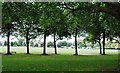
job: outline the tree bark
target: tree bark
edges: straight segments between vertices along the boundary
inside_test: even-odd
[[[44,43],[43,50],[43,54],[41,55],[49,55],[47,54],[46,53],[46,41],[47,31],[45,29],[44,34]]]
[[[29,31],[27,29],[26,38],[26,44],[27,50],[27,54],[31,54],[29,52],[29,36],[28,38]]]
[[[10,53],[10,31],[8,31],[7,36],[7,53],[4,55],[12,55],[12,53]]]
[[[102,54],[102,48],[101,43],[100,34],[99,36],[99,40],[98,41],[100,48],[100,54]]]
[[[75,30],[75,54],[73,55],[78,55],[77,46],[77,27]]]
[[[55,34],[54,32],[54,44],[55,54],[57,54],[56,42],[55,37],[56,39]]]
[[[106,55],[105,52],[105,30],[104,28],[103,35],[103,54],[101,55]]]

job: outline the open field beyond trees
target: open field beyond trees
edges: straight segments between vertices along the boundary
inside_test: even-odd
[[[99,53],[99,49],[78,49],[78,54],[81,55],[101,55]],[[63,48],[58,48],[58,54],[67,55],[73,55],[75,53],[75,49],[71,49],[67,48],[69,49]],[[43,48],[41,47],[30,47],[30,53],[33,54],[42,54],[43,50]],[[26,47],[11,47],[11,52],[22,53],[26,53]],[[106,49],[106,54],[118,54],[118,50],[114,50]],[[46,50],[48,54],[54,54],[54,48],[47,48],[47,50]],[[0,49],[2,49],[0,52],[1,52],[5,54],[7,50],[7,48],[2,46],[1,45]]]

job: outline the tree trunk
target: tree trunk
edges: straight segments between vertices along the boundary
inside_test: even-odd
[[[27,50],[27,54],[31,54],[29,52],[29,39],[26,39]]]
[[[26,38],[26,44],[27,50],[27,54],[31,54],[29,52],[29,36],[28,38],[29,31],[27,29]]]
[[[45,29],[44,34],[44,43],[43,50],[43,54],[41,55],[49,55],[47,54],[46,53],[46,38],[47,34],[46,33],[47,31]]]
[[[98,41],[100,48],[100,54],[102,54],[102,50],[101,43],[100,34],[99,37],[99,41]]]
[[[7,53],[4,55],[12,55],[10,52],[10,31],[8,31],[7,36]]]
[[[101,45],[100,40],[99,40],[100,52],[101,55],[102,53],[102,49]]]
[[[104,28],[103,35],[103,54],[101,55],[106,55],[105,52],[105,30]]]
[[[57,54],[56,42],[55,37],[56,39],[55,34],[54,32],[54,44],[55,54]]]
[[[73,55],[78,55],[77,46],[77,29],[76,27],[75,34],[75,54]]]

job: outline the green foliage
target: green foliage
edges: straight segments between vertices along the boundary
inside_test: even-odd
[[[38,46],[37,42],[34,46],[34,47],[38,47]]]
[[[73,44],[71,42],[67,42],[67,47],[69,47]]]
[[[62,42],[58,42],[57,45],[58,47],[67,46],[67,42],[65,41],[60,41]]]
[[[44,45],[43,41],[40,45],[41,45],[42,48]]]
[[[14,42],[11,42],[11,46],[15,45],[14,44]]]
[[[15,41],[16,42],[11,42],[11,46],[14,46],[15,47],[19,45],[19,43]]]
[[[79,48],[86,47],[86,45],[84,43],[80,42],[78,42],[78,46]]]
[[[26,38],[28,37],[27,41],[28,40],[36,38],[38,35],[43,34],[46,32],[47,36],[50,35],[55,34],[56,38],[57,37],[55,41],[57,41],[57,39],[63,37],[63,36],[67,37],[73,35],[75,35],[75,33],[79,34],[84,31],[88,34],[88,35],[84,41],[84,45],[85,43],[85,41],[94,42],[99,41],[97,40],[101,39],[101,33],[102,35],[104,28],[106,31],[106,38],[111,39],[111,40],[115,37],[120,36],[119,32],[120,32],[119,28],[120,28],[119,24],[120,22],[116,19],[120,19],[119,14],[120,13],[115,13],[118,12],[120,7],[119,6],[116,2],[115,4],[113,3],[86,3],[74,2],[70,2],[65,4],[64,2],[62,3],[44,2],[34,2],[36,3],[29,2],[31,3],[25,2],[20,2],[22,3],[14,2],[4,2],[2,6],[2,33],[5,34],[9,31],[13,33],[10,34],[15,35],[19,35]],[[111,13],[111,14],[104,11],[108,14],[103,13],[102,11],[97,13],[97,9],[99,11],[100,6],[101,7],[106,7]],[[22,45],[24,43],[21,41],[20,40],[18,45]],[[117,12],[112,12],[112,10],[109,10],[109,8],[114,9]],[[57,46],[65,45],[66,47],[66,43],[61,44]],[[67,46],[69,46],[72,44],[68,43],[67,42]],[[79,8],[80,6],[82,8]],[[112,6],[109,5],[111,4]],[[77,10],[78,7],[79,9]],[[112,16],[109,15],[111,15],[114,15]],[[97,7],[94,7],[95,6]],[[114,7],[115,6],[117,7]],[[79,10],[80,9],[82,10]],[[88,10],[90,11],[87,11]],[[14,43],[13,44],[14,46]]]
[[[54,45],[54,43],[52,42],[48,42],[47,45],[47,47],[53,47]]]
[[[5,41],[4,44],[5,47],[7,45],[7,41]]]
[[[39,10],[36,10],[39,8],[35,8],[38,6],[36,5],[40,6],[36,3],[37,4],[27,3],[22,3],[18,5],[24,8],[20,8],[19,6],[20,11],[19,12],[19,21],[17,25],[17,28],[20,36],[25,37],[29,36],[28,37],[29,40],[32,39],[36,38],[38,34],[38,25],[37,25],[39,22],[39,18],[38,20],[39,16],[38,17],[39,13],[38,15],[39,11],[38,13]]]
[[[5,36],[8,31],[11,32],[13,32],[15,29],[15,24],[12,22],[15,22],[17,18],[16,17],[16,12],[15,14],[16,11],[14,7],[13,8],[14,3],[10,3],[6,2],[2,4],[2,32]],[[15,33],[11,33],[12,35]]]
[[[40,18],[39,20],[41,24],[40,25],[41,28],[44,32],[46,30],[47,31],[47,35],[54,34],[57,36],[61,37],[65,36],[66,38],[68,34],[69,34],[68,31],[68,26],[67,28],[68,24],[66,24],[66,19],[67,21],[65,14],[64,15],[64,11],[60,6],[59,8],[58,3],[53,3],[49,2],[51,3],[44,3],[41,9],[41,13]]]
[[[34,45],[33,41],[30,41],[30,46],[33,46]]]
[[[18,39],[18,46],[24,46],[24,39]]]

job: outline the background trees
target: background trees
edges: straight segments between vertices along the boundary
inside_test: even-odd
[[[48,42],[47,45],[47,47],[53,47],[54,45],[54,43],[52,42]]]

